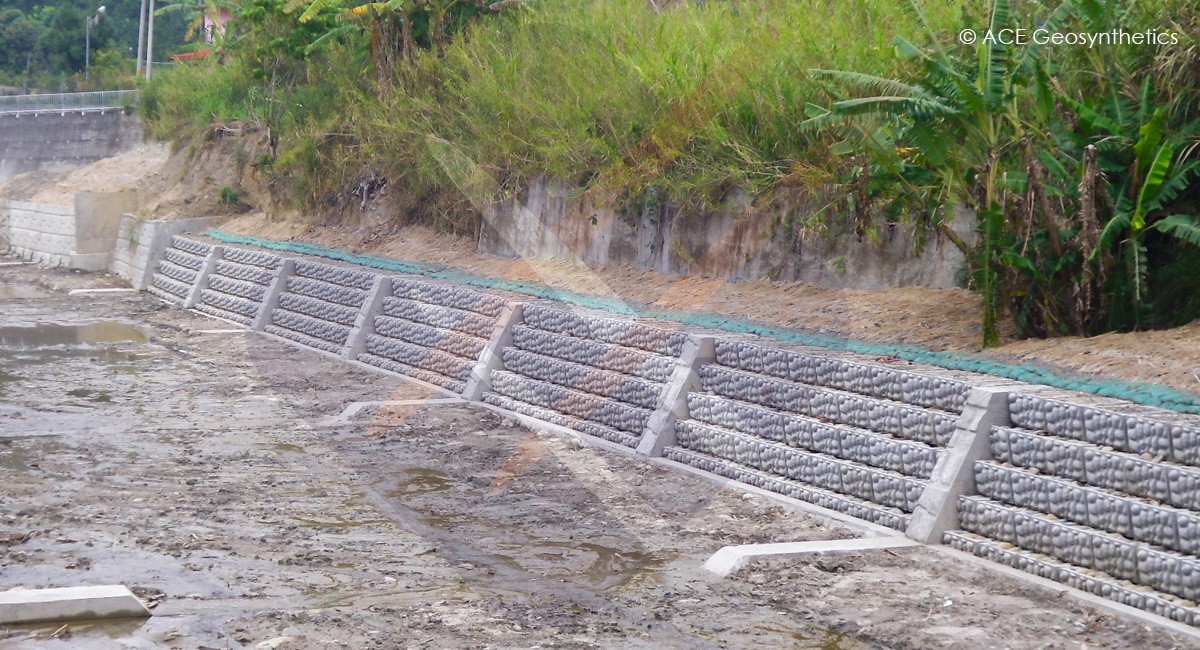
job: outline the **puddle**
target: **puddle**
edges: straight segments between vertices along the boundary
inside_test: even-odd
[[[78,398],[86,398],[93,402],[106,403],[111,402],[111,396],[108,392],[102,391],[96,391],[92,389],[80,387],[67,391],[67,396]]]
[[[15,374],[9,372],[2,368],[0,368],[0,396],[5,395],[6,385],[9,384],[19,382],[22,378]]]
[[[69,358],[86,358],[96,360],[103,364],[128,364],[157,357],[159,353],[139,353],[86,347],[76,348],[30,348],[14,350],[0,347],[0,357],[13,366],[22,365],[32,365]],[[129,374],[135,374],[141,371],[130,367]]]
[[[0,327],[0,345],[7,347],[17,347],[34,348],[70,345],[119,343],[123,342],[144,343],[148,340],[146,333],[141,329],[132,325],[115,321],[100,321],[75,325],[66,325],[47,323],[30,326],[12,326]]]
[[[148,335],[145,330],[132,325],[115,321],[101,321],[77,325],[41,324],[31,326],[10,326],[0,327],[0,355],[9,366],[38,364],[66,358],[90,358],[105,364],[124,364],[116,367],[118,372],[137,373],[137,369],[129,364],[161,356],[161,351],[141,352],[114,350],[95,346],[109,344],[132,343],[140,344],[148,342]]]
[[[631,549],[614,547],[588,542],[545,540],[519,545],[512,550],[525,551],[521,556],[509,557],[530,571],[565,572],[573,576],[586,576],[587,580],[603,590],[657,578],[663,568],[670,561],[667,556]]]
[[[128,637],[144,626],[149,619],[139,618],[128,618],[111,620],[73,621],[69,622],[69,635],[61,638],[61,642],[68,645],[62,647],[69,647],[73,644],[95,645],[99,638],[118,639]],[[2,632],[6,635],[0,635],[0,642],[6,639],[13,640],[35,640],[46,641],[56,638],[52,636],[64,626],[59,621],[50,623],[10,624],[3,627]],[[94,639],[91,643],[86,643],[87,638]]]
[[[405,477],[398,482],[396,488],[386,494],[394,498],[402,498],[406,496],[449,489],[453,485],[453,481],[445,472],[428,468],[410,468],[403,470]]]
[[[27,463],[27,455],[24,450],[6,445],[0,445],[0,468],[15,471],[22,471],[26,469]]]
[[[848,640],[845,635],[831,630],[827,630],[822,635],[806,637],[798,633],[792,635],[797,642],[803,644],[798,647],[809,648],[813,650],[841,650],[851,646],[847,644]]]
[[[538,538],[505,522],[481,516],[456,512],[452,513],[423,513],[420,517],[424,523],[444,533],[450,533],[481,541],[473,549],[479,554],[474,558],[462,558],[474,564],[490,565],[494,568],[503,565],[520,572],[567,577],[571,581],[581,581],[600,591],[659,580],[664,569],[678,553],[670,549],[655,552],[648,552],[631,548],[619,548],[594,542]]]

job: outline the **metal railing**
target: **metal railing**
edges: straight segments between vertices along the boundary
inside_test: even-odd
[[[107,91],[0,96],[0,114],[9,114],[104,110],[132,106],[135,102],[136,90]]]

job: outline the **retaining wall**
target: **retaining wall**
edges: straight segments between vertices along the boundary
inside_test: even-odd
[[[182,232],[202,229],[217,222],[217,218],[199,218],[168,221],[143,219],[125,212],[121,217],[112,250],[112,260],[108,268],[113,274],[129,282],[135,289],[143,290],[150,286],[158,265],[158,259],[168,247],[170,238]]]
[[[0,183],[19,174],[40,169],[68,168],[86,164],[136,148],[143,142],[141,122],[136,116],[128,115],[120,107],[111,109],[65,110],[53,112],[41,111],[34,113],[0,113]]]
[[[986,431],[988,455],[973,462],[977,494],[959,496],[960,530],[945,532],[945,542],[959,549],[1018,568],[1182,622],[1200,625],[1200,556],[1200,430],[1194,419],[1130,408],[1119,403],[1088,405],[1051,392],[1043,395],[1020,392],[1008,396],[1009,425],[993,425]]]
[[[132,192],[78,192],[70,205],[64,205],[13,200],[3,200],[0,209],[4,216],[0,220],[0,238],[6,239],[10,250],[26,259],[37,263],[93,271],[104,270],[109,267],[122,216],[137,200]]]
[[[629,447],[636,447],[647,427],[681,355],[686,334],[638,323],[584,314],[531,304],[522,311],[522,323],[513,323],[509,345],[500,348],[501,367],[494,369],[490,378],[491,390],[482,395],[483,401],[496,406],[591,434]]]
[[[372,313],[364,315],[358,344],[347,356],[381,368],[423,380],[462,394],[474,368],[490,338],[506,305],[502,298],[448,285],[432,284],[409,278],[397,278],[383,276],[375,289]]]
[[[653,199],[631,202],[581,195],[565,183],[541,176],[518,195],[483,209],[478,250],[493,255],[523,259],[556,258],[582,262],[590,266],[623,265],[667,273],[735,279],[768,278],[781,281],[801,281],[824,286],[867,289],[901,286],[955,287],[965,259],[959,250],[939,233],[930,233],[927,244],[917,246],[917,233],[906,224],[878,222],[878,237],[858,237],[852,223],[830,223],[822,236],[803,236],[797,215],[814,214],[816,206],[755,206],[748,195],[734,190],[720,208],[680,210],[678,206]],[[975,218],[963,209],[951,225],[967,242],[974,239]]]
[[[498,409],[558,425],[897,530],[920,541],[938,542],[1182,622],[1200,626],[1200,418],[982,375],[806,348],[781,349],[757,340],[683,332],[656,324],[572,311],[550,302],[512,303],[501,296],[409,276],[396,276],[175,236],[164,251],[149,291],[155,295],[302,345],[424,381]]]

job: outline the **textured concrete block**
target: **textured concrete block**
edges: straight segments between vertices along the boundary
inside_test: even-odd
[[[651,326],[635,322],[595,316],[537,305],[531,305],[526,309],[524,323],[531,327],[568,336],[637,348],[660,355],[675,357],[681,355],[686,336],[683,332]]]
[[[508,302],[499,296],[477,292],[454,286],[421,281],[409,278],[398,277],[393,279],[392,293],[395,297],[408,299],[478,313],[495,318],[500,316]]]
[[[593,366],[606,370],[633,375],[664,383],[676,367],[676,359],[612,344],[575,338],[519,325],[512,328],[512,344],[519,349],[555,357],[578,364]]]

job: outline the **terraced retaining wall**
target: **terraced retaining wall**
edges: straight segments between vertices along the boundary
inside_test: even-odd
[[[498,319],[506,308],[506,302],[500,297],[451,286],[426,283],[409,278],[383,277],[378,290],[377,307],[364,317],[361,349],[351,351],[351,358],[388,370],[426,381],[458,393],[463,392],[477,361],[493,335]]]
[[[1188,624],[1200,625],[1200,511],[1200,430],[1192,420],[1158,412],[1152,416],[1117,405],[1107,408],[1079,404],[1052,397],[1013,392],[1008,398],[1010,426],[991,426],[986,432],[990,457],[974,461],[975,494],[959,497],[959,530],[945,532],[945,542],[956,548]]]
[[[689,417],[676,425],[676,445],[665,450],[668,458],[903,531],[953,431],[969,386],[966,381],[717,339],[714,362],[701,368],[699,390],[687,396]]]
[[[569,310],[546,301],[525,304],[448,283],[381,273],[176,236],[163,252],[149,290],[156,296],[312,348],[418,379],[501,410],[553,424],[817,505],[933,543],[944,542],[955,548],[1170,618],[1200,626],[1200,418],[982,375],[812,349],[789,349]]]
[[[486,403],[574,429],[630,447],[637,446],[677,364],[686,337],[684,333],[627,321],[587,315],[533,304],[523,310],[523,323],[512,325],[511,343],[500,351],[503,368],[491,372],[491,390],[481,397]]]

